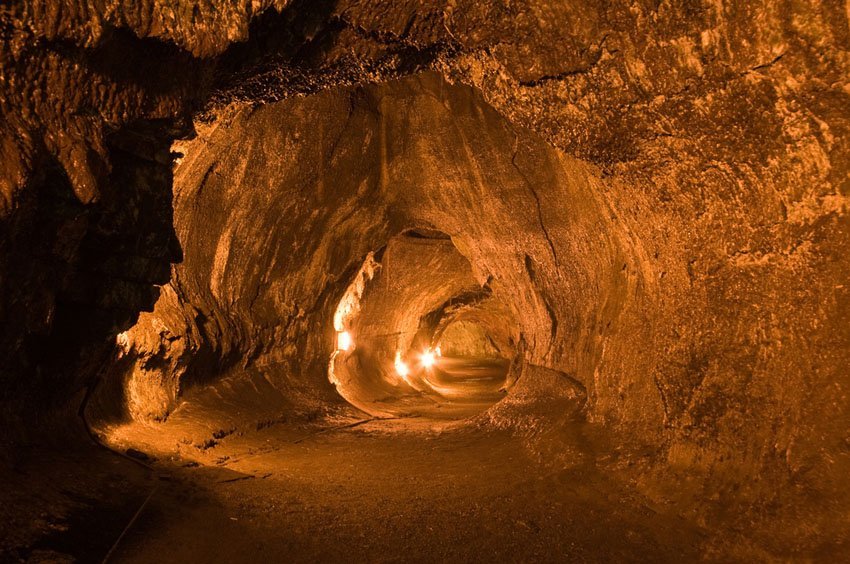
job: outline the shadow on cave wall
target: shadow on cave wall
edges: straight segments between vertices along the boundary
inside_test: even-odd
[[[74,194],[64,169],[56,162],[47,158],[41,165],[33,187],[0,234],[0,249],[4,262],[2,270],[16,276],[0,280],[5,299],[3,316],[13,322],[4,324],[1,342],[6,361],[2,389],[3,417],[11,419],[36,405],[42,413],[62,408],[81,387],[86,385],[94,371],[112,350],[115,335],[134,324],[140,311],[150,311],[159,295],[158,285],[169,281],[171,264],[182,260],[182,253],[173,228],[171,151],[170,146],[173,136],[186,133],[176,129],[171,121],[138,123],[115,132],[106,138],[112,167],[98,202],[83,205]]]

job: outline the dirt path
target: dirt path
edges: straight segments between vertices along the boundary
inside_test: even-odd
[[[506,433],[463,430],[451,432],[399,431],[386,422],[377,422],[315,435],[295,443],[292,430],[272,429],[227,438],[213,449],[222,461],[219,465],[180,468],[173,479],[158,491],[114,555],[114,562],[322,562],[671,561],[696,560],[701,537],[695,528],[677,518],[667,516],[647,506],[645,500],[607,478],[586,461],[558,469],[540,464],[516,438]]]

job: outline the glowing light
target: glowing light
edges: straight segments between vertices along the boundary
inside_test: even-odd
[[[395,359],[395,367],[397,374],[406,380],[406,378],[410,372],[409,368],[406,363],[402,361],[401,356],[397,351]]]
[[[442,354],[440,346],[437,346],[435,350],[435,355],[438,357],[442,357]]]
[[[429,351],[425,351],[421,356],[420,359],[423,367],[427,368],[431,368],[435,363],[435,354]]]
[[[337,346],[338,350],[347,351],[353,347],[353,340],[350,334],[346,331],[342,331],[337,334]]]

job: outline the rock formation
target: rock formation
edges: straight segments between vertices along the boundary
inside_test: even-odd
[[[591,458],[615,480],[704,531],[706,555],[725,560],[847,557],[850,442],[850,17],[843,3],[737,2],[376,1],[24,1],[3,8],[3,48],[0,58],[0,412],[2,459],[17,461],[21,445],[88,440],[77,420],[110,448],[154,448],[145,433],[161,435],[159,458],[183,435],[197,441],[211,429],[259,429],[268,424],[331,421],[363,409],[370,416],[464,432],[507,432],[547,469]],[[471,350],[500,363],[498,383],[458,408],[458,389],[401,374],[396,362],[415,364],[421,351],[435,351],[443,339],[450,356]]]

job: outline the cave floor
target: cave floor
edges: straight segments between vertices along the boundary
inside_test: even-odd
[[[670,502],[659,505],[638,493],[625,476],[643,473],[634,453],[620,454],[609,449],[589,424],[579,422],[553,437],[538,429],[536,436],[496,429],[479,421],[456,423],[423,419],[358,419],[353,411],[308,421],[263,421],[252,427],[198,431],[197,412],[187,408],[162,424],[130,424],[111,428],[108,438],[112,452],[88,440],[31,448],[11,465],[0,465],[0,562],[100,562],[108,553],[110,562],[298,562],[697,561],[763,561],[795,555],[805,561],[843,561],[849,552],[842,541],[794,548],[761,534],[759,541],[737,528],[708,529]],[[790,525],[776,523],[780,534]],[[818,537],[841,539],[832,533]]]
[[[111,440],[117,449],[126,440],[160,458],[152,464],[169,479],[153,480],[155,491],[110,558],[114,562],[285,562],[586,561],[677,561],[697,559],[703,537],[697,527],[650,504],[645,499],[597,469],[587,451],[566,449],[576,459],[553,465],[523,446],[522,441],[508,432],[395,420],[354,421],[352,426],[313,426],[312,431],[283,424],[247,433],[233,433],[202,450],[196,448],[197,456],[165,457],[156,449],[174,438],[156,428],[137,425],[120,429]]]

